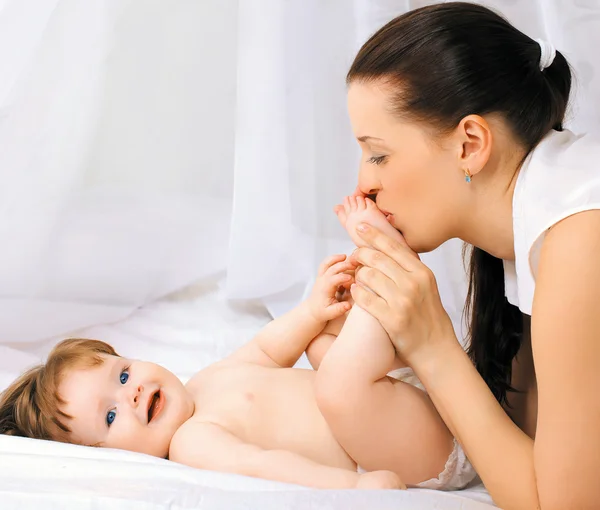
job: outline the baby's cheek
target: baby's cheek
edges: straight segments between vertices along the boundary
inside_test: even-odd
[[[109,434],[109,440],[107,444],[108,447],[143,453],[144,453],[144,432],[139,422],[130,421],[127,423],[122,419],[120,424],[114,423]]]

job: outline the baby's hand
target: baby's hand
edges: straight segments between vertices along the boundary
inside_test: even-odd
[[[351,304],[346,300],[340,301],[338,298],[340,288],[348,289],[353,281],[353,277],[345,272],[350,272],[355,269],[354,265],[348,261],[346,255],[341,254],[329,257],[320,265],[317,278],[310,296],[306,301],[314,318],[320,322],[326,322],[335,319],[350,310]]]

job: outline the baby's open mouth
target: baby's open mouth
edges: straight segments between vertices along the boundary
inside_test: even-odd
[[[147,414],[148,419],[148,423],[149,423],[160,414],[161,411],[164,406],[164,397],[161,392],[162,391],[158,390],[152,394],[149,400],[149,404]]]

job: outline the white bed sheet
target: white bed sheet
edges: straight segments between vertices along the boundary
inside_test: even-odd
[[[197,509],[294,509],[369,508],[403,510],[438,509],[475,510],[493,508],[490,497],[481,485],[460,492],[448,493],[424,490],[394,491],[319,491],[246,477],[199,470],[143,455],[114,450],[90,448],[0,435],[0,508],[5,509],[89,509],[108,508],[112,510]],[[270,319],[265,309],[257,303],[231,304],[220,299],[217,284],[213,281],[199,285],[142,308],[127,319],[115,324],[95,327],[80,331],[78,335],[103,339],[113,344],[121,355],[159,362],[185,379],[203,367],[221,358],[246,341]],[[0,386],[4,386],[25,367],[42,359],[54,343],[55,339],[37,343],[0,346]],[[299,364],[306,366],[306,359]]]

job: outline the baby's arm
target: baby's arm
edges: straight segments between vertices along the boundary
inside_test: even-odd
[[[314,370],[318,370],[322,360],[342,329],[347,317],[347,313],[341,316],[328,322],[323,331],[319,334],[311,341],[306,350],[306,354],[309,362]],[[348,303],[352,306],[353,302],[350,297]]]
[[[297,361],[313,338],[322,331],[326,323],[316,320],[311,313],[305,302],[298,306],[282,316],[270,322],[248,343],[232,354],[232,358],[252,363],[283,368],[292,367]]]
[[[392,473],[386,472],[367,473],[371,476],[367,484],[361,482],[361,475],[353,471],[323,465],[295,453],[284,450],[266,450],[252,444],[246,443],[220,426],[213,423],[187,422],[176,433],[171,443],[170,452],[170,460],[198,468],[231,473],[317,488],[330,489],[371,488],[400,488],[400,481]]]
[[[231,357],[243,361],[269,366],[286,368],[294,366],[309,344],[325,327],[330,320],[343,314],[351,308],[347,302],[338,302],[335,296],[337,290],[341,285],[350,283],[352,277],[344,273],[354,267],[347,261],[345,255],[337,255],[329,258],[320,266],[319,274],[312,293],[310,297],[294,309],[282,316],[272,321],[256,335],[253,340],[236,351]]]

